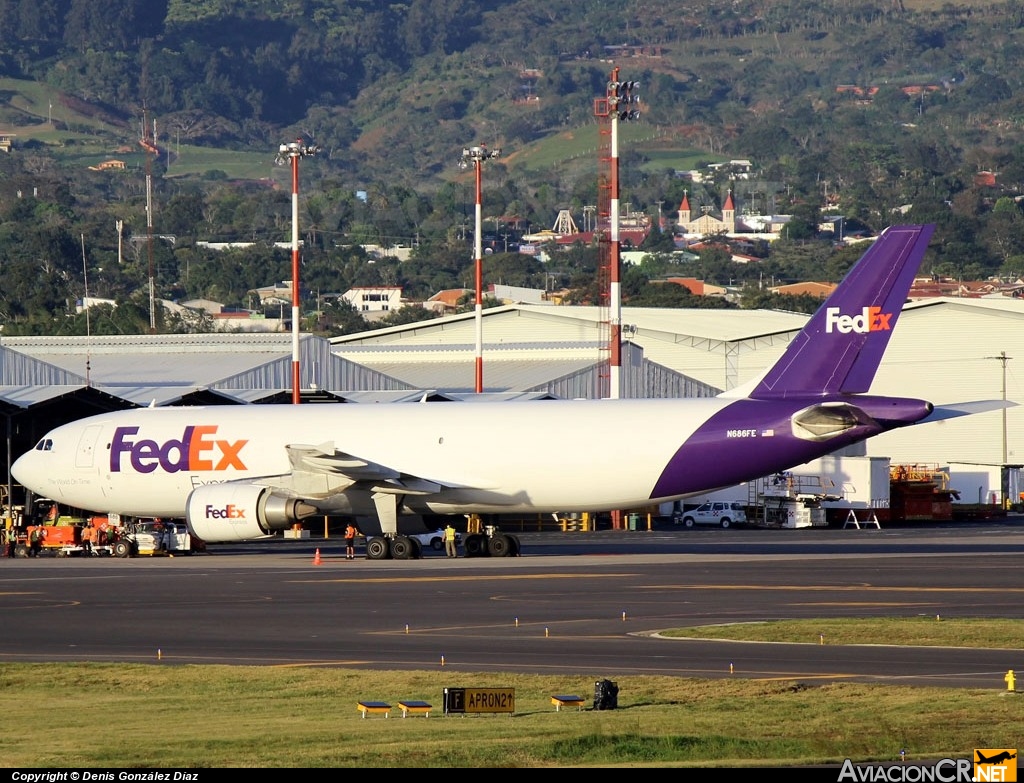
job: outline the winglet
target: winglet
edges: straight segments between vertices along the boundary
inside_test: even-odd
[[[844,393],[863,393],[868,391],[934,230],[934,225],[892,226],[882,233],[791,343],[781,358],[766,374],[749,395],[755,398],[773,398]]]

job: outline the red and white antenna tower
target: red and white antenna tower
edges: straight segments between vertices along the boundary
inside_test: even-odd
[[[290,160],[292,188],[292,353],[292,403],[298,405],[301,399],[300,346],[300,329],[301,321],[299,269],[300,265],[298,216],[299,212],[299,158],[316,155],[321,150],[316,145],[305,145],[301,138],[296,141],[280,145],[276,161],[279,166]]]

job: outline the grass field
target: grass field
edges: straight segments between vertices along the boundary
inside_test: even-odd
[[[269,148],[262,150],[242,151],[226,150],[171,143],[171,150],[175,155],[173,163],[166,173],[169,178],[190,175],[202,175],[212,171],[222,171],[229,179],[268,179],[276,176],[283,185],[290,187],[289,169],[275,166],[277,150]]]
[[[0,77],[0,133],[14,134],[19,145],[34,140],[47,145],[47,152],[63,165],[84,167],[97,165],[105,160],[116,158],[125,162],[128,169],[139,169],[145,165],[145,154],[136,142],[140,131],[130,122],[113,123],[101,113],[89,114],[89,105],[66,98],[36,82]],[[160,141],[162,149],[170,147],[172,162],[166,176],[175,177],[205,174],[212,171],[220,171],[229,178],[248,179],[261,179],[273,176],[276,148],[237,151],[180,144],[164,136]]]
[[[1020,737],[1022,703],[1007,691],[893,687],[846,683],[806,686],[784,681],[700,680],[665,677],[615,678],[619,691],[617,710],[554,710],[549,697],[574,690],[591,701],[594,677],[463,673],[456,671],[383,672],[291,667],[176,666],[168,662],[151,665],[81,664],[6,664],[0,667],[0,706],[7,726],[36,727],[35,740],[0,745],[0,765],[7,767],[378,767],[464,767],[715,766],[724,767],[841,764],[843,760],[892,762],[906,749],[908,760],[970,756],[974,747],[1012,747]],[[516,711],[511,715],[441,716],[444,687],[514,687]],[[400,717],[399,699],[424,699],[439,709],[429,717]],[[396,707],[390,718],[360,716],[357,700],[385,701]]]
[[[1001,649],[1019,649],[1024,637],[1024,621],[993,618],[945,618],[930,614],[915,617],[867,618],[855,621],[828,619],[780,621],[680,628],[665,632],[663,636],[714,639],[731,639],[840,645],[885,643],[895,645],[966,647],[981,647]]]
[[[412,768],[723,767],[840,765],[846,758],[856,762],[895,762],[905,750],[907,761],[972,757],[973,748],[1013,747],[1019,742],[1024,706],[1019,695],[996,682],[991,689],[918,688],[846,682],[726,679],[706,680],[653,676],[610,677],[619,687],[616,710],[591,709],[595,681],[609,673],[554,676],[461,672],[439,666],[433,671],[388,672],[318,667],[244,667],[176,665],[172,656],[147,664],[69,663],[0,665],[0,711],[7,726],[39,727],[37,742],[0,743],[0,765],[8,767],[321,768],[339,767]],[[719,626],[750,637],[755,629],[773,625],[784,640],[806,640],[810,628],[827,628],[838,637],[910,645],[934,638],[923,621],[825,621]],[[513,714],[442,716],[444,688],[515,688]],[[1006,647],[1019,643],[1020,621],[929,621],[950,630],[947,641],[963,646],[991,645],[993,635],[1003,635]],[[402,699],[424,700],[435,706],[433,715],[402,718],[397,706]],[[363,717],[356,705],[359,700],[384,701],[395,707],[390,717]],[[550,697],[573,692],[587,700],[585,710],[555,710]]]

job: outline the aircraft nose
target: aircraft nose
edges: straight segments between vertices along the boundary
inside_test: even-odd
[[[24,454],[15,461],[11,468],[11,474],[16,481],[23,486],[35,492],[39,492],[39,480],[42,474],[39,463],[40,462],[38,454],[33,450]]]

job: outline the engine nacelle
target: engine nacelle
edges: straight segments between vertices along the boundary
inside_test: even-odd
[[[251,540],[266,537],[275,531],[287,529],[305,517],[317,512],[316,508],[300,499],[283,497],[274,494],[271,488],[257,484],[230,482],[200,486],[191,492],[186,509],[186,523],[191,534],[207,542],[227,542]]]

